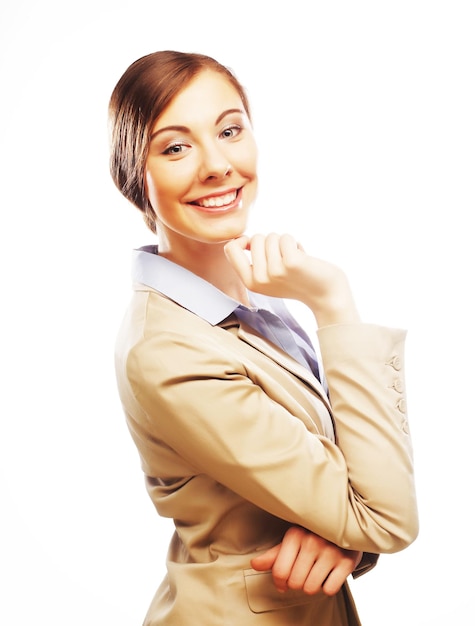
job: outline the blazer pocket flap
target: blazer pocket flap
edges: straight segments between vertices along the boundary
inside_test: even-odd
[[[258,572],[253,569],[245,569],[244,575],[248,604],[252,612],[258,613],[300,605],[312,603],[316,606],[321,602],[325,601],[324,593],[309,595],[299,590],[289,590],[283,593],[279,592],[276,588],[270,571],[264,572]]]

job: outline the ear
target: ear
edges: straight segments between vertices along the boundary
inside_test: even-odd
[[[150,199],[148,179],[149,175],[148,169],[145,166],[143,177],[143,199],[146,206],[145,207],[144,212],[154,219],[156,218],[156,214]]]
[[[145,167],[143,173],[143,185],[145,197],[146,197],[149,202],[149,198],[148,179],[148,175],[149,175],[147,166],[145,164]]]

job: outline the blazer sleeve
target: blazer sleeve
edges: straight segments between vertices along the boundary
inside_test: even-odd
[[[204,473],[268,512],[293,524],[301,525],[340,546],[370,553],[391,553],[405,548],[417,535],[417,525],[410,441],[406,426],[396,405],[390,378],[390,357],[397,355],[402,359],[403,332],[360,324],[344,327],[332,327],[319,333],[333,407],[338,443],[310,432],[285,406],[275,401],[253,380],[239,355],[224,349],[219,340],[208,334],[163,331],[142,336],[129,350],[124,365],[130,392],[139,404],[149,436],[165,442],[197,473]]]

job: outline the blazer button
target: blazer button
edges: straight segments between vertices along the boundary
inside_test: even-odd
[[[406,403],[405,398],[400,398],[396,404],[397,409],[402,413],[406,413]]]
[[[406,419],[404,419],[401,424],[402,430],[407,434],[409,434],[409,429],[408,420]]]
[[[395,355],[386,363],[395,369],[398,372],[401,368],[401,360],[399,356]]]
[[[393,389],[399,393],[402,393],[404,388],[403,382],[402,379],[398,378],[395,378],[392,385]]]

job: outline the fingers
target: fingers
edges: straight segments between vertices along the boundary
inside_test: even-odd
[[[283,277],[285,273],[285,269],[280,242],[281,242],[281,237],[274,233],[273,233],[264,238],[263,245],[265,256],[265,272],[262,278],[266,281],[277,278]]]
[[[268,283],[268,274],[266,246],[266,237],[263,235],[257,234],[250,239],[249,248],[251,258],[250,263],[252,270],[252,289],[257,285]]]
[[[300,550],[291,570],[287,583],[289,588],[294,589],[302,589],[306,593],[312,594],[317,593],[322,590],[322,585],[334,566],[337,555],[333,545],[315,534],[305,532],[301,540],[300,546]]]
[[[308,593],[316,593],[312,590],[314,584],[319,585],[319,590],[321,589],[327,595],[332,596],[337,593],[353,570],[350,558],[346,562],[342,562],[332,569],[328,575],[323,581],[319,578],[314,581],[310,575],[305,584],[304,592]]]
[[[245,251],[249,249],[249,238],[244,236],[228,242],[224,245],[224,250],[226,257],[231,265],[240,277],[244,284],[248,287],[250,286],[253,277],[251,265]]]
[[[338,592],[353,569],[350,559],[344,559],[335,564],[335,560],[332,555],[328,554],[321,558],[314,564],[307,577],[302,587],[303,591],[308,594],[314,594],[322,591],[327,595],[334,595]]]
[[[230,250],[235,252],[240,250],[243,251],[249,249],[249,245],[250,239],[246,236],[242,236],[227,242],[224,247],[225,252],[227,255]]]
[[[252,238],[251,243],[251,251],[254,247],[263,246],[266,255],[262,257],[262,262],[265,262],[267,271],[265,275],[265,280],[269,280],[269,278],[281,278],[285,276],[288,265],[295,262],[297,256],[302,249],[293,237],[287,234],[279,235],[275,233],[271,233],[265,237],[258,235]]]
[[[280,591],[286,591],[289,587],[288,581],[294,576],[298,580],[302,579],[306,558],[314,556],[301,553],[301,545],[305,534],[304,530],[298,527],[291,527],[286,533],[272,569],[272,573],[275,586]],[[298,565],[297,564],[300,556],[300,561]]]
[[[335,595],[340,589],[348,577],[355,569],[359,563],[362,557],[362,552],[346,550],[345,549],[343,558],[338,562],[329,574],[323,584],[322,587],[323,592],[327,595]]]
[[[271,570],[279,553],[282,544],[278,544],[264,553],[258,556],[251,560],[251,565],[255,570],[260,571],[266,571]]]
[[[275,586],[279,591],[284,592],[290,589],[301,590],[310,595],[322,592],[328,595],[335,595],[355,568],[361,559],[362,553],[343,549],[328,541],[300,527],[291,527],[284,536],[282,542],[251,561],[252,567],[258,571],[266,571],[271,570]]]
[[[290,235],[279,235],[272,233],[268,235],[256,235],[251,238],[241,237],[226,244],[224,249],[230,263],[248,290],[269,296],[299,301],[308,306],[314,315],[320,328],[335,324],[360,322],[360,318],[347,277],[341,269],[331,263],[305,253],[302,246]]]
[[[284,262],[286,266],[293,266],[297,262],[304,250],[303,246],[298,242],[291,236],[287,234],[285,234],[280,237],[279,244],[281,255]]]
[[[287,583],[289,589],[301,589],[305,592],[311,594],[319,592],[326,577],[328,572],[328,568],[320,557],[316,562],[313,553],[301,550],[294,563],[289,577]]]
[[[251,238],[241,237],[226,244],[224,248],[228,260],[248,288],[252,290],[261,291],[284,282],[288,277],[288,264],[294,264],[298,255],[302,254],[303,248],[289,235],[280,235],[272,233],[267,235],[257,234]],[[244,252],[249,250],[249,256]]]

